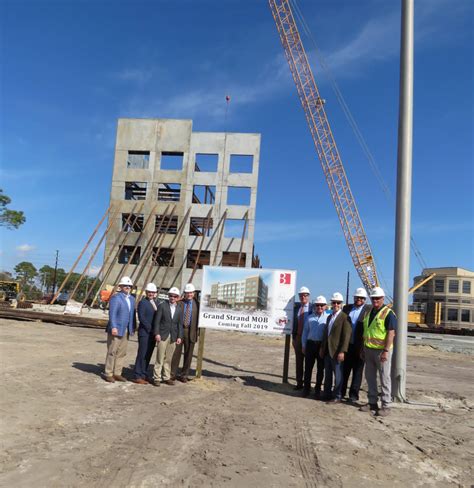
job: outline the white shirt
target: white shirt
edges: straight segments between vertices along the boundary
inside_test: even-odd
[[[340,309],[338,312],[332,314],[328,327],[328,337],[331,333],[331,331],[334,323],[337,317],[341,311]]]
[[[174,316],[176,309],[176,304],[172,304],[170,303],[171,318],[174,318]]]
[[[129,312],[131,308],[130,296],[127,294],[125,294],[126,301],[128,306]]]

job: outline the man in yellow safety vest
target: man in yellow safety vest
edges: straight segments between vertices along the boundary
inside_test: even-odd
[[[372,305],[372,310],[365,317],[363,321],[363,331],[365,366],[365,375],[368,386],[368,404],[361,407],[360,411],[374,412],[379,416],[387,416],[390,412],[390,404],[392,400],[391,391],[391,365],[393,342],[397,325],[397,321],[396,316],[392,309],[384,304],[385,293],[383,289],[379,287],[375,287],[370,294]],[[378,409],[378,399],[377,376],[379,374],[381,383],[382,393],[381,398],[382,404],[382,408]]]

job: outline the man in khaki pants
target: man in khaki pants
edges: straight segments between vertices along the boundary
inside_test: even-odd
[[[159,305],[154,318],[153,325],[153,332],[157,345],[157,354],[153,374],[153,384],[159,387],[161,378],[166,385],[174,385],[175,381],[171,379],[171,363],[176,344],[181,344],[183,337],[183,314],[182,307],[178,307],[177,303],[180,293],[179,288],[173,287],[168,292],[169,301],[164,302]]]
[[[133,283],[129,277],[123,276],[119,283],[119,292],[111,297],[109,307],[109,321],[107,325],[107,352],[105,364],[104,378],[106,382],[127,381],[122,375],[123,364],[126,356],[128,340],[129,335],[133,335],[136,327],[135,298],[130,294]]]

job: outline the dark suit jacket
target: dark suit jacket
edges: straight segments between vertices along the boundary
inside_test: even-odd
[[[354,339],[354,348],[357,350],[363,350],[363,321],[367,313],[369,313],[372,308],[372,304],[365,304],[362,309],[359,315],[356,326],[355,330]],[[352,310],[354,308],[354,304],[348,304],[343,307],[343,312],[349,316],[349,314]]]
[[[198,329],[199,307],[199,303],[193,298],[192,303],[191,321],[189,329],[189,339],[191,343],[196,343],[198,339]],[[180,302],[180,307],[182,308],[183,320],[184,325],[184,318],[185,302],[184,300]]]
[[[139,335],[146,335],[152,332],[153,326],[153,321],[155,314],[155,309],[151,303],[151,301],[145,297],[140,301],[137,308],[139,323]],[[157,301],[155,300],[156,307],[158,308],[159,305]]]
[[[182,307],[177,303],[176,308],[173,318],[171,316],[171,309],[168,301],[165,301],[159,305],[153,321],[153,333],[155,336],[159,334],[164,341],[170,336],[172,342],[176,342],[177,338],[183,339],[183,320]]]
[[[292,337],[295,338],[297,334],[298,324],[298,313],[300,309],[302,303],[298,302],[297,301],[294,305],[293,316],[293,324]],[[304,313],[303,321],[303,325],[304,323],[312,312],[312,305],[310,302],[308,305],[308,312]]]
[[[332,358],[336,357],[338,353],[342,352],[346,353],[347,352],[352,332],[352,329],[350,321],[347,315],[341,311],[336,318],[331,330],[331,332],[328,337],[329,325],[332,315],[329,315],[326,323],[323,341],[321,347],[325,355],[329,354]]]

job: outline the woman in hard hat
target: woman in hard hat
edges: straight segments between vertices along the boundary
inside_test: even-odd
[[[145,289],[146,296],[140,302],[137,309],[139,322],[138,337],[138,348],[134,371],[134,377],[133,382],[139,384],[148,384],[147,376],[147,372],[154,349],[155,345],[155,340],[152,332],[153,324],[153,320],[158,307],[157,296],[157,286],[153,283],[148,283]]]

